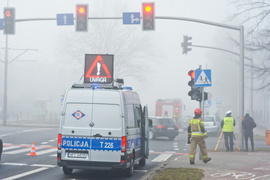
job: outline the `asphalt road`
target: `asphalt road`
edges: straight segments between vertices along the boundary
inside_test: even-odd
[[[57,166],[56,155],[56,150],[58,127],[52,128],[19,127],[11,126],[0,126],[0,137],[4,143],[4,149],[0,166],[0,179],[47,179],[74,179],[78,180],[89,179],[122,179],[137,180],[144,176],[154,168],[159,166],[169,159],[178,157],[188,153],[189,149],[189,145],[187,143],[187,136],[185,131],[181,133],[172,141],[167,138],[158,138],[154,140],[150,140],[150,154],[145,166],[142,167],[137,165],[135,167],[135,171],[133,177],[129,178],[124,177],[121,173],[112,171],[100,171],[78,170],[74,170],[71,175],[64,175],[61,168]],[[206,141],[208,149],[213,151],[218,141],[218,136],[209,136]],[[29,156],[32,144],[34,142],[37,156]],[[255,147],[259,147],[261,144],[265,144],[265,140],[261,140],[259,141],[255,141]],[[222,148],[222,140],[218,148]]]

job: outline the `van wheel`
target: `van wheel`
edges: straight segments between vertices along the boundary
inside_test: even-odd
[[[63,170],[64,174],[67,174],[68,175],[72,173],[73,169],[69,168],[68,168],[65,166],[63,166]]]
[[[139,162],[139,164],[140,166],[144,166],[146,163],[146,158],[142,158]]]
[[[131,159],[130,166],[130,167],[125,170],[125,174],[127,177],[131,177],[133,175],[134,171],[134,159]]]
[[[149,139],[151,139],[151,140],[155,138],[154,133],[151,129],[149,132]]]

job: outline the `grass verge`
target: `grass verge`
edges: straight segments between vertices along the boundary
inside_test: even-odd
[[[195,168],[167,168],[160,172],[156,175],[155,176],[152,180],[200,180],[204,177],[203,170]]]

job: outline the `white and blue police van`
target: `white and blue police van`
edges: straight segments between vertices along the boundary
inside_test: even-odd
[[[59,128],[58,141],[57,162],[59,166],[63,167],[64,174],[71,174],[74,169],[110,170],[121,170],[127,176],[133,176],[134,164],[137,163],[142,166],[146,164],[146,160],[149,155],[149,150],[148,129],[149,127],[147,106],[142,107],[140,102],[139,95],[130,88],[122,87],[123,83],[123,79],[119,79],[115,82],[120,84],[115,87],[114,83],[108,85],[80,84],[74,85],[66,91],[64,98]]]

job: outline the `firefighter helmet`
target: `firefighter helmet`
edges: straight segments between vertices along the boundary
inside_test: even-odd
[[[202,110],[198,108],[196,108],[194,112],[194,114],[202,114]]]

